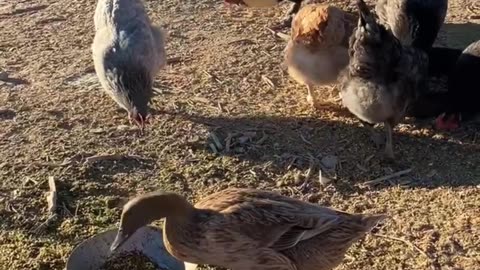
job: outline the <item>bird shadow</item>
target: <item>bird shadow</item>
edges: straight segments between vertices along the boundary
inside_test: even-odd
[[[93,179],[100,184],[104,184],[112,182],[114,180],[114,176],[120,174],[128,174],[133,172],[144,171],[149,171],[154,169],[155,165],[155,161],[152,159],[147,159],[143,158],[141,159],[125,157],[120,160],[103,160],[87,166],[84,171],[84,177],[87,179]]]
[[[472,23],[445,23],[439,33],[437,40],[437,44],[444,46],[461,49],[463,50],[465,48],[470,44],[480,39],[480,24]]]
[[[479,148],[476,142],[478,126],[474,124],[467,126],[455,133],[447,134],[422,135],[429,127],[429,123],[422,121],[418,122],[410,118],[405,125],[414,130],[408,134],[403,129],[394,133],[394,146],[396,159],[393,163],[385,161],[382,156],[382,149],[377,149],[371,141],[368,130],[360,125],[349,125],[333,121],[321,120],[315,117],[291,117],[269,116],[235,117],[209,117],[194,115],[184,115],[188,120],[206,126],[210,135],[204,140],[190,144],[193,149],[201,149],[212,152],[220,156],[230,156],[257,164],[270,164],[268,168],[278,175],[283,175],[294,169],[306,171],[312,167],[312,161],[315,168],[324,170],[333,157],[336,162],[334,174],[337,179],[337,190],[347,193],[356,192],[369,181],[398,171],[411,170],[409,175],[380,183],[376,188],[382,188],[393,184],[413,188],[417,187],[434,188],[442,186],[475,186],[480,184],[480,172],[478,168],[480,163]],[[379,133],[384,134],[384,130],[378,130]],[[338,111],[343,114],[343,110]]]

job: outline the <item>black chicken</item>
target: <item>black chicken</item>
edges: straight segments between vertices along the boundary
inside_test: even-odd
[[[379,24],[363,0],[358,0],[359,17],[358,26],[351,38],[349,47],[350,61],[348,66],[342,73],[341,80],[341,93],[343,104],[373,131],[373,125],[377,123],[384,123],[386,130],[386,140],[385,153],[387,158],[393,159],[392,134],[393,127],[403,118],[409,106],[416,98],[421,88],[425,87],[426,77],[428,73],[428,57],[425,53],[410,46],[405,46],[388,30],[383,25]],[[373,132],[374,141],[378,143],[378,137]]]
[[[432,46],[445,19],[448,7],[448,0],[378,0],[375,9],[381,23],[387,27],[392,31],[396,38],[400,40],[405,45],[410,45],[428,51]]]
[[[446,94],[446,100],[448,100],[444,113],[437,118],[435,124],[435,128],[445,130],[458,128],[461,120],[467,120],[471,119],[480,112],[480,107],[478,104],[480,100],[480,88],[478,84],[478,77],[480,74],[480,39],[467,47],[460,56],[457,61],[452,72],[449,77],[448,82],[448,90]]]

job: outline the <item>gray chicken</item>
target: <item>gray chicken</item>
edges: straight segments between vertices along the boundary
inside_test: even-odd
[[[158,72],[165,64],[164,34],[162,30],[156,27],[152,26],[141,0],[99,0],[95,11],[94,22],[96,31],[92,47],[94,65],[97,75],[104,90],[123,108],[128,112],[129,119],[143,130],[149,118],[148,105],[151,98],[154,78]]]
[[[367,126],[373,133],[373,138],[376,143],[380,143],[377,136],[373,131],[373,125],[377,123],[384,123],[386,130],[386,140],[385,153],[387,158],[393,159],[392,134],[393,127],[402,119],[409,105],[415,100],[418,93],[424,86],[428,70],[428,56],[421,51],[409,46],[404,46],[392,33],[379,23],[362,0],[358,0],[359,17],[357,29],[351,38],[349,47],[350,61],[348,67],[343,71],[340,79],[341,85],[341,93],[343,104]]]
[[[378,0],[375,9],[381,24],[382,23],[392,31],[396,38],[400,40],[405,45],[411,45],[426,51],[431,48],[445,19],[448,7],[448,0]]]

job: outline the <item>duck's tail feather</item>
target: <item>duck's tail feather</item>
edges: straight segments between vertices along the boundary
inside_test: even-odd
[[[388,218],[388,216],[383,214],[378,214],[380,215],[366,215],[362,216],[361,222],[366,232],[369,232],[386,219]]]

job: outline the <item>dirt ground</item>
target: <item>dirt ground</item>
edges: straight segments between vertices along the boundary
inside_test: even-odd
[[[154,122],[143,137],[130,128],[125,113],[101,91],[93,70],[90,48],[94,33],[93,24],[94,0],[4,0],[0,5],[0,73],[0,83],[0,269],[62,269],[72,249],[82,241],[117,224],[122,204],[133,195],[159,189],[176,191],[195,201],[208,194],[231,186],[261,188],[347,211],[371,213],[388,213],[391,217],[378,233],[387,237],[371,236],[353,246],[339,269],[480,269],[480,124],[470,123],[453,133],[439,133],[431,129],[429,121],[418,122],[408,119],[395,129],[394,142],[397,162],[392,165],[381,161],[381,149],[376,149],[369,139],[367,130],[335,100],[337,94],[328,90],[321,91],[325,107],[317,111],[311,110],[306,100],[306,89],[288,78],[282,67],[282,51],[286,43],[274,37],[264,28],[279,20],[288,5],[266,10],[228,9],[219,0],[182,1],[178,0],[146,1],[152,21],[168,29],[168,67],[159,74],[155,87],[159,89],[152,106],[155,110]],[[439,44],[462,48],[480,37],[480,2],[476,0],[451,0],[447,22],[439,38]],[[46,194],[49,176],[54,178],[58,191],[56,215],[48,221]],[[131,155],[131,158],[84,163],[88,157],[103,154]],[[403,175],[374,183],[368,182],[404,170]],[[319,183],[319,169],[333,181],[325,185]],[[348,1],[336,1],[345,6]]]

